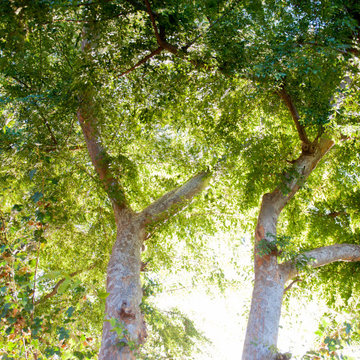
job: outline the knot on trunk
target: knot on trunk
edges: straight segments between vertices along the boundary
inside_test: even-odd
[[[130,322],[136,318],[136,316],[134,312],[130,306],[128,306],[127,302],[123,302],[119,311],[119,316],[122,321],[127,324],[131,323]]]

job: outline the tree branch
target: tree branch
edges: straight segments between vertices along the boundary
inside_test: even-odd
[[[284,102],[290,112],[296,127],[299,136],[301,141],[306,144],[310,144],[310,142],[303,127],[300,123],[300,117],[296,107],[295,106],[289,94],[286,92],[285,87],[283,87],[277,92],[280,97]]]
[[[37,305],[52,297],[57,294],[58,290],[60,286],[66,279],[70,277],[70,278],[74,277],[79,274],[85,271],[91,270],[96,267],[96,262],[89,267],[90,268],[79,270],[69,274],[68,276],[63,278],[59,280],[53,288],[52,291],[45,295],[41,298],[34,302],[34,305]]]
[[[8,243],[6,231],[6,224],[4,214],[0,208],[0,244],[2,244],[3,245]]]
[[[204,31],[199,33],[193,40],[189,41],[186,45],[181,48],[183,51],[187,51],[187,49],[191,47],[196,41],[202,37],[214,26],[227,15],[232,11],[236,4],[236,2],[234,2],[232,6],[231,6],[220,16],[212,22],[209,19],[209,25]]]
[[[140,2],[136,0],[124,0],[129,3],[137,10],[139,10],[147,12],[147,7]],[[153,12],[153,14],[156,18],[158,16],[157,14]]]
[[[197,60],[188,59],[185,55],[188,49],[189,48],[210,29],[231,11],[233,7],[236,3],[232,6],[217,19],[211,23],[206,30],[197,35],[194,39],[190,41],[180,49],[166,41],[166,37],[158,28],[156,24],[156,19],[159,15],[153,11],[150,4],[148,0],[144,0],[146,7],[142,7],[138,2],[129,0],[125,0],[133,5],[137,9],[145,11],[149,14],[152,26],[154,30],[155,36],[159,47],[146,56],[133,66],[119,75],[121,77],[131,72],[154,56],[160,53],[164,50],[166,50],[175,55],[179,57],[188,61],[195,66],[200,68],[207,67],[205,63],[201,61]]]
[[[92,163],[114,207],[116,205],[120,210],[129,207],[126,201],[125,192],[118,180],[113,175],[110,168],[110,157],[102,146],[99,129],[99,120],[97,117],[96,104],[92,93],[93,89],[85,87],[85,90],[79,95],[79,106],[77,112],[77,117],[81,127]],[[85,26],[82,33],[82,40],[81,49],[84,57],[91,61],[91,57],[90,52],[92,47],[96,46],[96,31]]]
[[[127,207],[127,204],[124,190],[111,172],[110,167],[109,156],[102,146],[97,124],[98,122],[89,109],[90,105],[83,102],[80,106],[77,112],[77,116],[82,130],[90,157],[94,167],[111,201],[121,208]]]
[[[302,280],[303,279],[297,278],[293,280],[284,290],[284,294],[291,289],[294,284],[298,282],[301,282]]]
[[[360,261],[360,245],[352,244],[336,244],[333,245],[322,247],[302,253],[295,260],[284,263],[279,265],[285,272],[289,280],[290,279],[297,275],[298,271],[297,264],[301,262],[302,264],[305,258],[308,265],[314,268],[321,267],[337,261],[352,262]]]
[[[181,186],[167,193],[143,210],[139,215],[142,222],[146,225],[155,223],[167,219],[169,215],[177,212],[191,201],[195,195],[199,193],[208,185],[211,174],[206,171],[197,174]]]
[[[160,46],[155,50],[151,52],[151,53],[147,55],[137,63],[133,66],[119,75],[119,77],[121,77],[131,72],[143,64],[151,58],[161,53],[164,49]]]
[[[319,162],[329,150],[333,147],[334,143],[331,139],[323,138],[316,145],[313,154],[302,153],[298,159],[294,161],[292,168],[283,175],[282,184],[272,192],[264,195],[262,206],[265,208],[269,206],[276,211],[276,214],[279,214],[283,208],[299,189],[315,168]]]
[[[176,55],[177,55],[179,50],[174,46],[170,44],[166,41],[165,36],[162,36],[159,31],[156,24],[155,17],[155,16],[151,8],[150,4],[148,0],[144,0],[146,5],[147,11],[150,17],[151,21],[154,31],[157,42],[159,46],[160,47],[167,50],[172,53]]]

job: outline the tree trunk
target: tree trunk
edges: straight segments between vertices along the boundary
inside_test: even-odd
[[[107,270],[107,291],[109,295],[106,300],[105,319],[109,321],[104,321],[102,343],[99,355],[99,360],[126,360],[135,359],[136,347],[144,343],[146,336],[146,329],[144,320],[140,309],[140,305],[142,297],[142,290],[140,282],[141,248],[144,238],[145,231],[138,219],[138,217],[129,210],[119,209],[114,206],[117,229],[117,236],[110,259]],[[123,329],[122,334],[120,329]]]
[[[267,247],[269,253],[265,254],[261,254],[261,246],[265,246],[272,243],[276,236],[276,227],[278,215],[274,201],[274,193],[264,195],[258,219],[255,235],[255,280],[251,306],[243,352],[243,360],[266,360],[275,359],[279,323],[281,311],[282,300],[286,278],[278,266],[276,248]],[[266,239],[267,243],[263,243]]]
[[[276,230],[278,218],[282,210],[299,189],[302,184],[308,177],[325,154],[332,148],[333,144],[331,140],[324,138],[318,143],[311,144],[314,148],[311,153],[303,152],[299,158],[294,162],[292,171],[284,175],[283,184],[272,192],[263,196],[255,233],[254,258],[255,280],[250,311],[243,352],[242,360],[274,360],[277,356],[277,338],[285,283],[289,278],[289,269],[282,265],[278,265],[278,251],[276,247]]]
[[[265,270],[256,276],[252,297],[251,309],[248,322],[242,360],[271,360],[276,358],[277,351],[276,347],[277,343],[278,332],[284,288],[284,277],[278,274],[274,275]]]

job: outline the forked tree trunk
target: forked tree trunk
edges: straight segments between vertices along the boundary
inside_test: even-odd
[[[140,306],[142,298],[142,291],[140,281],[141,249],[145,236],[145,226],[165,221],[190,202],[196,194],[200,193],[208,184],[211,174],[207,171],[203,171],[197,174],[181,186],[169,192],[151,204],[140,213],[134,213],[127,201],[125,191],[117,177],[112,173],[108,155],[102,143],[100,130],[102,122],[98,117],[96,102],[96,91],[91,86],[85,85],[78,97],[79,103],[77,115],[92,163],[112,204],[117,228],[117,237],[111,255],[107,270],[107,291],[109,295],[106,300],[105,321],[103,327],[102,345],[99,355],[99,360],[132,360],[136,358],[136,348],[145,342],[146,334],[146,328]],[[91,63],[97,46],[96,41],[98,37],[96,15],[93,22],[89,22],[83,27],[81,48],[85,63]]]
[[[142,297],[142,291],[140,282],[141,250],[145,235],[145,226],[166,220],[191,201],[193,197],[204,189],[209,181],[210,174],[205,171],[197,174],[184,184],[166,194],[139,213],[134,213],[127,202],[125,192],[121,184],[112,173],[108,161],[108,156],[102,144],[99,129],[99,122],[93,110],[93,101],[91,92],[84,92],[81,98],[81,105],[78,110],[78,119],[81,126],[91,160],[104,188],[108,195],[113,207],[117,231],[116,241],[113,247],[107,270],[107,291],[109,295],[106,300],[105,321],[103,327],[102,345],[99,355],[99,360],[135,360],[137,348],[144,343],[146,336],[146,328],[140,308]]]
[[[333,145],[333,141],[323,138],[318,144],[314,144],[314,151],[310,153],[303,153],[294,163],[292,172],[284,175],[285,181],[282,186],[263,196],[255,233],[254,260],[255,279],[250,312],[245,339],[242,360],[274,360],[277,356],[277,341],[283,294],[285,282],[289,279],[291,265],[285,266],[278,263],[278,255],[275,243],[277,233],[276,230],[278,218],[282,210],[311,173],[322,158]]]
[[[101,348],[99,355],[99,360],[126,360],[135,359],[136,350],[138,346],[144,343],[146,336],[146,328],[143,316],[140,310],[140,305],[142,298],[142,290],[140,282],[141,248],[144,238],[144,228],[138,220],[137,216],[127,209],[115,209],[115,219],[117,227],[117,236],[116,241],[113,247],[107,270],[107,284],[106,288],[109,295],[106,300],[105,319],[103,327],[103,332]]]

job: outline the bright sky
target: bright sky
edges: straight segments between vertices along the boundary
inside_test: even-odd
[[[238,290],[228,290],[224,296],[220,296],[214,297],[207,294],[205,290],[198,290],[191,293],[175,294],[173,293],[161,296],[157,302],[162,308],[167,309],[171,307],[177,307],[191,318],[199,328],[212,343],[204,354],[198,356],[196,360],[207,360],[211,359],[222,360],[238,360],[241,356],[246,326],[246,318],[250,305],[251,285]],[[321,306],[315,303],[311,303],[306,305],[300,304],[289,305],[295,309],[292,318],[286,317],[282,319],[279,334],[279,342],[278,346],[282,352],[290,351],[293,355],[303,355],[306,351],[311,349],[322,311]]]
[[[236,289],[228,289],[223,296],[219,295],[209,295],[205,289],[197,289],[190,292],[179,291],[164,293],[155,299],[160,308],[168,310],[172,307],[176,307],[188,316],[212,343],[202,354],[197,356],[195,360],[239,360],[241,356],[250,304],[252,288],[251,276],[246,277]],[[323,301],[304,303],[304,299],[292,298],[289,303],[288,311],[284,309],[280,324],[278,347],[281,352],[289,352],[293,355],[292,359],[300,359],[308,351],[312,349],[316,338],[315,332],[318,328],[323,313],[328,309]],[[245,241],[237,250],[243,266],[248,267],[252,265],[251,254],[251,241]],[[219,245],[217,250],[220,257],[224,258],[226,263],[229,254],[223,254],[224,246]],[[354,356],[354,359],[360,359],[360,348],[351,352],[346,350],[347,355]]]

